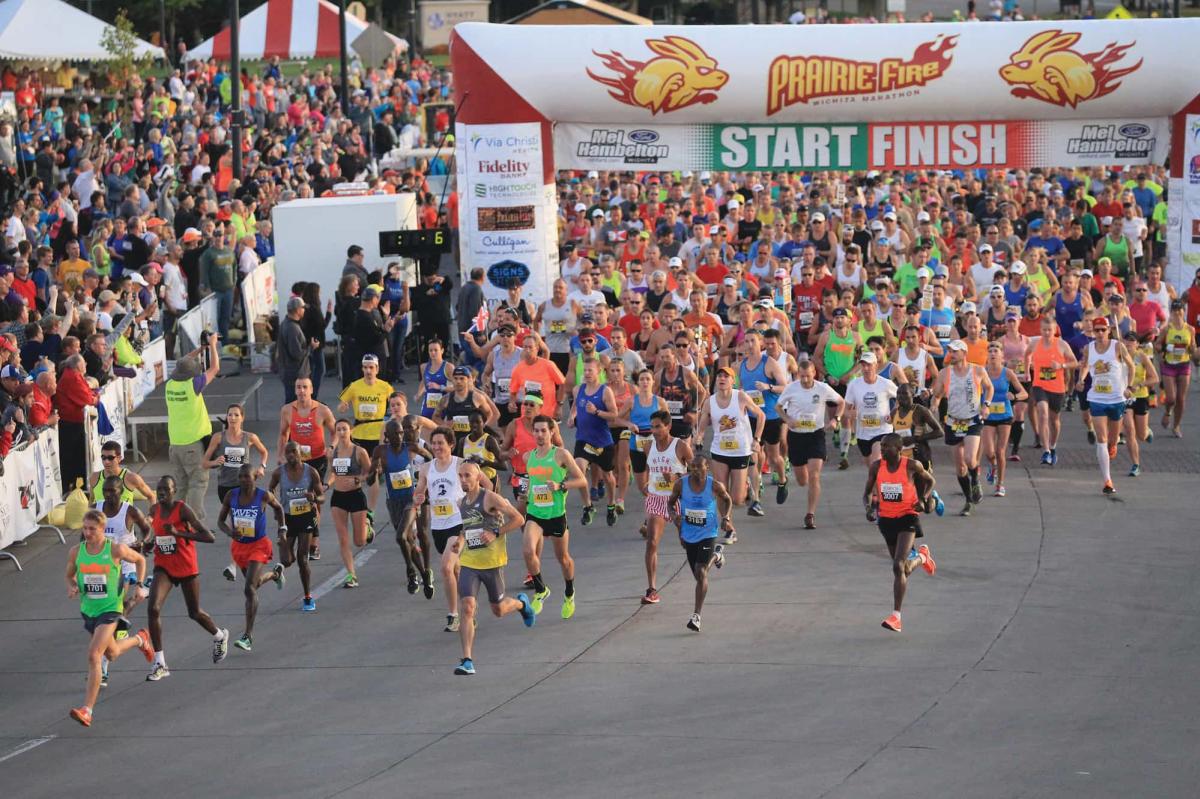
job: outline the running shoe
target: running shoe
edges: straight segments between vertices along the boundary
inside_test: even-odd
[[[842,455],[839,461],[838,470],[844,471],[849,469],[849,463],[848,458],[844,455]]]
[[[934,509],[936,513],[939,517],[943,516],[945,511],[945,504],[940,495],[936,490],[932,490],[931,495],[935,502]]]
[[[109,676],[107,663],[103,663],[100,681],[100,688],[107,688],[109,683]]]
[[[351,589],[359,587],[359,582],[356,575],[348,574],[343,582],[342,587],[346,589]]]
[[[658,604],[661,600],[656,588],[648,588],[641,600],[641,603],[646,605],[653,604]]]
[[[212,656],[214,664],[223,661],[227,655],[230,637],[228,629],[221,629],[222,638],[219,641],[214,639]]]
[[[534,582],[533,578],[531,574],[527,573],[524,578],[523,585],[524,588],[531,588],[534,586]]]
[[[977,504],[982,500],[983,495],[981,486],[977,482],[972,485],[971,492],[971,502]]]
[[[804,529],[811,530],[816,529],[815,520],[815,515],[811,513],[806,513],[804,519],[803,525]]]
[[[1051,465],[1052,463],[1051,453],[1048,451],[1043,452],[1040,463],[1043,465]]]
[[[234,642],[234,646],[244,651],[248,652],[252,651],[252,640],[250,636],[244,633],[241,637]]]
[[[1183,434],[1180,427],[1173,427],[1172,430],[1172,434],[1174,438],[1179,439],[1183,439]]]
[[[987,470],[985,479],[988,484],[993,484],[995,475],[995,470],[994,465],[989,463]]]
[[[1051,460],[1051,465],[1056,466],[1058,461],[1056,448],[1052,448],[1050,452]]]
[[[226,580],[231,581],[231,582],[236,580],[236,573],[234,565],[228,565],[223,569],[222,573]]]
[[[877,521],[878,517],[876,506],[872,504],[866,508],[865,516],[868,522],[873,523]]]
[[[965,504],[962,510],[960,511],[959,516],[963,517],[967,517],[971,516],[972,510],[972,503],[968,500]]]
[[[368,510],[366,522],[367,523],[366,536],[366,544],[368,545],[372,543],[375,537],[376,533],[374,525],[374,513]]]
[[[1075,407],[1075,401],[1074,394],[1070,393],[1065,405],[1064,411],[1068,413],[1073,412]]]
[[[724,544],[728,545],[736,543],[738,540],[736,529],[731,529],[725,533]]]
[[[1094,430],[1089,428],[1087,431],[1087,438],[1089,445],[1094,445],[1096,442],[1096,438]]]
[[[832,438],[834,449],[840,449],[841,443],[841,428],[840,424],[835,423],[833,427],[833,433]]]
[[[1001,498],[1006,497],[1006,488],[1002,485],[998,485],[995,490],[993,496]]]
[[[143,628],[136,633],[136,637],[138,640],[138,648],[146,658],[148,663],[153,663],[155,653],[148,630]]]
[[[1108,495],[1112,495],[1116,493],[1116,489],[1111,480],[1104,482],[1102,490],[1103,494]]]
[[[146,677],[146,681],[156,682],[166,677],[170,677],[170,671],[163,662],[154,664],[150,673]]]
[[[592,502],[597,501],[601,495],[597,487],[593,486],[589,488],[589,497]]]
[[[306,596],[302,601],[302,606],[301,608],[302,612],[315,612],[317,608],[316,603],[314,598],[310,596]]]
[[[92,722],[92,711],[86,707],[73,708],[70,712],[70,717],[85,727],[90,727]]]
[[[1124,433],[1119,433],[1117,444],[1120,446],[1126,445],[1126,438]]]
[[[410,595],[414,595],[420,588],[420,583],[415,569],[409,569],[407,572],[407,591]]]
[[[625,511],[625,504],[624,500],[618,500],[615,505],[618,515],[624,515]]]
[[[612,504],[607,505],[606,520],[607,526],[614,526],[617,520],[617,513],[616,506]]]
[[[1146,436],[1143,442],[1147,444],[1152,444],[1154,440],[1154,435],[1152,430],[1148,429],[1147,430]]]
[[[470,658],[463,658],[454,670],[454,674],[459,675],[473,675],[476,673],[473,662]]]
[[[1014,451],[1009,457],[1009,462],[1021,462],[1021,459],[1018,453]]]
[[[575,612],[575,595],[564,596],[561,611],[561,619],[568,619],[572,618]]]
[[[646,522],[643,522],[639,528],[639,532],[640,536],[644,539],[648,538],[648,527]]]
[[[595,517],[595,510],[594,505],[588,505],[583,509],[582,514],[581,523],[583,526],[587,526],[591,524]]]
[[[931,555],[929,547],[925,544],[921,544],[917,549],[918,554],[922,559],[922,566],[928,575],[933,576],[936,572],[937,567],[935,562]]]
[[[776,500],[777,504],[784,504],[788,498],[789,494],[789,487],[786,481],[777,483],[776,490]]]
[[[1141,469],[1140,465],[1135,463],[1131,467],[1128,473],[1128,476],[1133,477],[1139,477],[1141,474]]]
[[[423,594],[427,600],[432,600],[435,594],[435,589],[432,569],[426,569],[425,578],[423,586]]]
[[[748,512],[748,516],[759,517],[765,517],[765,512],[760,502],[756,500],[749,505]]]
[[[713,561],[713,565],[718,569],[722,568],[725,562],[724,545],[720,544],[717,544],[714,550]]]
[[[527,628],[533,627],[536,621],[537,615],[527,594],[522,592],[515,597],[522,605],[520,612],[524,623]]]
[[[1110,444],[1108,447],[1108,452],[1110,460],[1117,458],[1118,446],[1115,444]]]
[[[531,605],[534,613],[539,615],[542,612],[545,599],[551,594],[551,589],[544,587],[543,590],[535,592]]]
[[[318,544],[314,544],[310,547],[309,558],[310,561],[319,561],[321,558],[320,548]]]
[[[447,620],[443,630],[446,632],[455,632],[459,631],[460,625],[460,620],[458,614],[447,614]]]
[[[277,562],[274,567],[273,570],[274,575],[272,579],[276,584],[278,590],[282,590],[284,588],[286,581],[283,564]]]
[[[701,627],[701,616],[697,613],[693,613],[686,624],[686,628],[695,632],[699,632]]]
[[[596,499],[603,499],[606,494],[606,487],[605,483],[601,482],[596,489]]]
[[[900,615],[894,612],[882,622],[881,626],[895,632],[901,632],[902,628]]]

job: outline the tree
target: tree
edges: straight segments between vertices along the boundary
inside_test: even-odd
[[[113,25],[107,26],[102,34],[100,44],[112,57],[108,64],[108,73],[111,81],[122,83],[133,77],[138,71],[148,68],[153,60],[149,55],[139,55],[137,51],[138,40],[132,23],[126,13],[122,8],[118,13]]]

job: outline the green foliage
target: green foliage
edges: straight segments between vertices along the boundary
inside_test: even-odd
[[[113,25],[106,27],[101,37],[101,45],[112,57],[107,66],[108,74],[112,81],[123,82],[131,78],[141,70],[149,67],[153,59],[146,55],[139,56],[137,52],[137,37],[132,23],[122,8],[118,13]]]

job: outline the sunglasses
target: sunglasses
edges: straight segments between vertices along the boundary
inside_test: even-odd
[[[579,343],[583,344],[594,343],[596,339],[592,338],[581,338]]]
[[[102,461],[115,461],[118,457],[114,455],[102,455],[101,458]]]

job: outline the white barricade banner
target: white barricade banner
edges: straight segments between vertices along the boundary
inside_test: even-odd
[[[149,343],[142,352],[143,365],[138,371],[138,376],[130,380],[131,385],[129,407],[131,411],[141,405],[147,395],[165,380],[166,354],[165,340],[159,338]]]
[[[125,425],[128,407],[128,385],[134,380],[126,378],[116,378],[103,388],[100,395],[100,400],[104,407],[113,429],[111,433],[100,436],[100,442],[116,441],[124,448],[126,437]]]
[[[277,308],[279,303],[274,263],[272,258],[262,263],[243,278],[242,291],[247,325],[248,343],[252,345],[255,343],[253,323],[261,317],[269,315]]]
[[[0,550],[17,541],[23,540],[39,530],[38,522],[62,501],[57,429],[49,429],[42,432],[37,439],[21,449],[11,451],[3,460],[4,472],[0,479]]]

